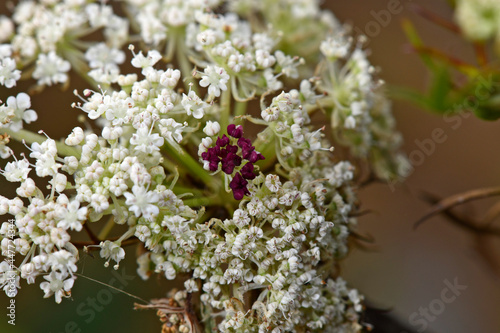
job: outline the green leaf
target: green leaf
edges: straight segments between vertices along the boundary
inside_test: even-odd
[[[434,72],[433,80],[429,89],[428,96],[428,101],[430,108],[441,113],[447,111],[450,107],[448,98],[451,91],[452,87],[451,77],[448,69],[443,66],[439,66]]]
[[[492,121],[500,119],[500,95],[498,94],[492,97],[484,102],[478,105],[478,107],[473,110],[474,114],[479,118],[483,120]]]
[[[407,87],[389,86],[387,90],[388,96],[389,98],[394,99],[404,100],[413,103],[419,107],[429,110],[430,106],[427,97],[421,93],[414,89],[408,88]]]

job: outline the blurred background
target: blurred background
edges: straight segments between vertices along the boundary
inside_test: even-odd
[[[459,126],[445,121],[443,117],[425,112],[406,102],[395,101],[394,113],[405,140],[404,150],[409,154],[421,149],[417,143],[431,138],[434,129],[441,129],[446,139],[441,143],[436,143],[433,153],[426,155],[405,182],[392,187],[384,184],[372,184],[360,190],[359,194],[363,209],[373,211],[359,219],[359,234],[372,236],[376,242],[368,246],[370,251],[355,249],[342,264],[342,274],[352,287],[357,288],[365,295],[370,305],[401,324],[399,328],[373,331],[386,333],[423,332],[458,333],[481,332],[500,332],[500,285],[498,276],[477,252],[477,240],[475,236],[455,226],[443,217],[434,217],[414,231],[413,224],[431,207],[420,198],[424,191],[443,197],[472,189],[493,186],[499,183],[500,149],[499,123],[481,121],[473,117],[462,118]],[[411,18],[427,44],[466,60],[473,61],[473,49],[457,36],[442,29],[412,12],[409,6],[413,3],[419,4],[451,20],[453,13],[445,0],[325,0],[324,6],[330,8],[341,21],[348,23],[369,35],[368,48],[372,50],[371,62],[381,69],[380,77],[391,85],[408,86],[424,90],[428,79],[427,71],[416,54],[410,52],[400,24],[402,18]],[[7,297],[0,295],[1,311],[0,332],[76,333],[81,332],[160,332],[160,324],[153,311],[132,311],[134,299],[126,295],[115,293],[107,287],[80,277],[73,291],[73,300],[56,305],[53,298],[45,299],[38,285],[23,285],[16,299],[16,326],[7,325],[6,313]],[[164,279],[141,280],[135,273],[134,249],[129,249],[127,257],[117,272],[103,267],[103,261],[88,255],[82,255],[80,267],[85,275],[114,286],[145,299],[163,297],[170,286]],[[75,110],[68,107],[76,98],[71,94],[64,94],[68,100],[62,99],[57,88],[44,91],[45,99],[35,98],[32,106],[39,114],[39,119],[31,129],[43,129],[53,138],[65,137],[76,124]],[[492,201],[486,200],[463,207],[466,214],[481,216]],[[382,21],[376,21],[377,13],[399,4],[401,11]],[[444,298],[454,295],[444,290],[453,284],[462,286],[453,301],[443,302]],[[47,103],[56,103],[67,108],[56,115],[48,113]],[[492,238],[483,238],[481,242],[492,243],[492,254],[498,254],[499,241]],[[2,187],[2,195],[13,196],[14,190]],[[6,100],[6,92],[2,89],[0,99]],[[429,316],[421,315],[427,308]]]
[[[426,156],[405,182],[393,188],[382,184],[371,185],[358,193],[364,208],[375,212],[359,219],[359,232],[375,237],[374,252],[354,250],[344,263],[343,276],[362,292],[377,308],[391,310],[390,314],[413,331],[449,333],[488,332],[500,332],[500,287],[499,278],[476,250],[475,236],[455,226],[443,217],[433,217],[415,231],[412,225],[431,207],[420,198],[424,191],[443,197],[473,189],[494,186],[499,183],[500,145],[494,143],[500,139],[499,123],[480,121],[473,116],[463,119],[460,124],[447,122],[442,116],[430,114],[406,102],[396,101],[393,111],[405,141],[404,151],[408,154],[422,150],[417,143],[431,138],[434,129],[442,129],[447,139],[442,143],[436,143],[434,152]],[[402,17],[410,18],[426,43],[454,56],[474,63],[472,47],[460,38],[413,13],[411,4],[421,5],[452,21],[452,11],[445,0],[394,1],[384,0],[326,1],[340,21],[346,21],[370,35],[368,48],[372,50],[371,63],[381,68],[381,76],[388,84],[409,86],[423,90],[428,82],[428,73],[416,54],[410,52],[400,24]],[[447,281],[453,283],[455,278],[460,285],[468,286],[456,299],[441,309],[438,304]],[[376,20],[373,14],[388,9],[391,3],[400,3],[404,8],[400,14],[392,15],[385,27]],[[429,307],[437,314],[429,316],[427,331],[421,321],[414,326],[408,321],[411,315]],[[481,217],[492,201],[486,200],[465,206],[464,213]],[[487,238],[481,242],[491,242],[498,258],[499,239]],[[425,317],[412,315],[420,320]]]

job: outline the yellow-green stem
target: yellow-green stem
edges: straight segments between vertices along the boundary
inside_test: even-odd
[[[208,197],[203,196],[203,197],[192,198],[183,200],[184,205],[186,205],[190,207],[194,207],[209,206],[220,204],[219,200],[220,201],[218,196],[214,196]]]
[[[100,231],[97,237],[98,237],[99,240],[105,240],[108,235],[115,225],[114,217],[112,216],[106,223],[105,225]]]
[[[31,144],[35,142],[41,143],[47,140],[47,137],[24,129],[22,129],[16,132],[13,131],[8,128],[0,129],[0,133],[4,133],[9,135],[13,139],[20,142],[24,140],[27,144]],[[57,150],[59,155],[66,156],[74,156],[78,158],[80,157],[80,152],[78,148],[68,146],[62,142],[58,141],[55,141]]]
[[[220,122],[221,129],[224,131],[226,130],[228,125],[229,125],[231,113],[230,107],[231,105],[231,90],[229,85],[226,90],[222,92],[221,101],[221,110],[219,122]]]
[[[261,170],[267,169],[275,160],[277,152],[276,153],[275,143],[276,137],[273,132],[271,128],[267,128],[260,134],[258,138],[255,142],[254,145],[257,151],[261,153],[266,159],[258,163],[260,164]]]
[[[198,90],[196,85],[194,83],[194,79],[192,73],[193,66],[190,62],[187,56],[187,53],[184,42],[185,34],[180,30],[174,32],[177,33],[176,51],[176,58],[182,74],[184,85],[186,92],[189,91],[189,84],[192,83],[191,88],[196,94],[198,94]]]
[[[190,171],[190,175],[202,181],[209,187],[213,189],[218,187],[218,180],[213,177],[202,167],[200,163],[183,150],[179,151],[174,147],[167,143],[164,147],[168,154],[183,166]]]

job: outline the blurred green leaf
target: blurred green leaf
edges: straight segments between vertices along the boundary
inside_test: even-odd
[[[440,113],[447,111],[450,107],[449,101],[448,99],[449,95],[452,90],[452,83],[450,73],[448,69],[444,66],[438,66],[434,72],[434,74],[428,94],[428,101],[430,108]]]
[[[410,88],[395,86],[388,86],[388,96],[392,99],[398,99],[408,101],[422,108],[426,109],[430,109],[430,105],[426,96],[416,90]]]
[[[498,120],[500,117],[500,94],[496,94],[489,99],[484,102],[485,103],[480,103],[478,107],[473,110],[474,114],[479,118],[484,120],[491,121]]]

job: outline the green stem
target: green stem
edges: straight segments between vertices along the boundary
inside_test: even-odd
[[[173,189],[172,190],[176,195],[187,194],[191,194],[194,196],[202,196],[203,194],[203,192],[194,188],[176,185],[175,185]]]
[[[231,103],[231,89],[228,85],[227,90],[226,90],[222,92],[221,101],[221,110],[220,117],[219,121],[220,121],[221,130],[224,131],[226,130],[228,125],[229,125],[231,113],[230,107]]]
[[[4,128],[0,130],[0,131],[8,135],[15,140],[21,142],[26,142],[26,144],[31,144],[35,142],[41,143],[47,140],[46,136],[34,133],[30,131],[24,129],[18,130],[20,131],[15,132],[8,128]],[[78,148],[67,146],[64,142],[56,141],[55,142],[58,153],[63,156],[74,156],[80,159],[80,152]]]
[[[168,159],[167,158],[163,158],[162,162],[161,160],[161,165],[166,169],[172,173],[178,172],[177,170],[177,166]]]
[[[275,143],[276,137],[272,129],[268,127],[260,134],[258,138],[255,142],[254,145],[257,151],[261,153],[266,159],[260,163],[261,171],[267,169],[275,160],[277,152],[276,153]]]
[[[198,91],[197,87],[194,83],[194,78],[193,78],[192,74],[193,66],[190,62],[186,54],[187,53],[184,42],[185,34],[180,30],[174,32],[177,34],[176,53],[176,57],[182,74],[184,85],[186,92],[189,91],[190,83],[193,83],[191,86],[191,90],[193,90],[198,96]]]
[[[202,197],[194,198],[183,200],[184,205],[186,205],[190,207],[211,206],[220,204],[220,201],[218,196],[212,196],[210,197]]]
[[[106,223],[105,225],[100,231],[97,237],[98,237],[99,240],[105,240],[108,235],[115,225],[114,217],[111,217]]]
[[[205,183],[209,187],[213,189],[219,186],[218,180],[213,177],[201,166],[199,162],[194,159],[193,157],[183,150],[180,151],[173,147],[168,143],[164,147],[168,154],[172,157],[184,167],[189,171],[190,175],[197,178]]]
[[[71,64],[72,69],[81,77],[85,79],[94,89],[98,89],[98,85],[95,80],[91,78],[88,74],[89,68],[86,62],[85,62],[83,54],[77,49],[68,44],[69,45],[64,45],[60,48],[60,52],[63,54],[64,58],[68,60]]]
[[[241,116],[245,115],[247,110],[248,102],[242,102],[236,101],[235,104],[235,117]],[[241,119],[237,119],[236,118],[235,123],[241,123],[242,121]]]

